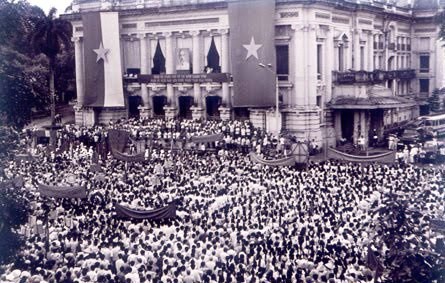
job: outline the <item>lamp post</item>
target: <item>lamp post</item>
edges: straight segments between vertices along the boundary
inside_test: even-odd
[[[276,104],[275,111],[276,129],[276,133],[278,139],[278,137],[280,132],[279,127],[280,129],[279,116],[279,93],[278,76],[276,72],[272,69],[272,64],[270,64],[270,63],[266,65],[262,63],[260,63],[257,65],[269,71],[275,76],[276,82],[276,89],[275,96]]]

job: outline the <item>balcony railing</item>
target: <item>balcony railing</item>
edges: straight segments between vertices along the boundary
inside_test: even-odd
[[[416,76],[415,70],[411,69],[404,69],[402,70],[385,71],[379,70],[374,70],[373,72],[363,71],[353,71],[343,72],[333,71],[333,81],[339,84],[369,83],[379,83],[388,80],[396,79],[400,79],[407,80],[414,79]]]

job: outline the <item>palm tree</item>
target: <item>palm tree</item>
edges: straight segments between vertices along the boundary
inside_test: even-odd
[[[54,72],[56,65],[56,60],[57,56],[61,50],[63,48],[67,50],[71,47],[72,28],[70,22],[55,17],[57,10],[52,7],[48,14],[48,15],[38,20],[34,30],[31,34],[30,43],[36,53],[42,53],[47,56],[49,63],[49,82],[51,106],[51,122],[53,127],[55,124],[55,97],[54,76]]]

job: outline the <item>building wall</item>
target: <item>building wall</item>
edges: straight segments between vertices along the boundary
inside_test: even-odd
[[[374,4],[364,1],[360,4],[344,1],[337,5],[330,1],[320,1],[309,5],[303,1],[278,1],[275,16],[276,31],[275,40],[277,45],[287,45],[289,49],[289,73],[286,80],[281,80],[279,84],[283,102],[283,128],[309,139],[315,131],[319,144],[327,133],[335,133],[333,114],[328,108],[329,103],[337,94],[355,96],[363,94],[363,84],[338,85],[332,71],[340,72],[415,69],[416,79],[393,78],[392,82],[385,80],[379,84],[390,88],[393,95],[400,95],[419,100],[427,98],[428,93],[421,93],[419,79],[429,79],[429,91],[444,86],[444,47],[436,40],[438,28],[430,18],[436,11],[417,11],[407,8],[397,7],[379,2]],[[128,68],[141,68],[141,72],[149,74],[153,65],[153,57],[158,41],[166,59],[166,73],[176,73],[176,49],[189,48],[194,73],[202,73],[207,63],[207,53],[213,36],[223,71],[231,72],[229,39],[230,33],[226,1],[171,1],[116,1],[115,9],[121,9],[121,47],[124,71]],[[175,104],[179,95],[189,95],[194,97],[196,105],[205,107],[205,96],[210,95],[222,96],[224,104],[229,106],[232,93],[230,84],[161,85],[147,84],[147,95],[166,95],[171,103]],[[80,1],[72,9],[76,12],[111,8],[107,1]],[[385,116],[385,124],[415,117],[415,109],[392,109],[391,119]],[[75,38],[82,38],[82,25],[79,14],[64,15],[73,22]],[[430,66],[428,72],[420,72],[420,55],[430,55]],[[126,90],[143,95],[145,86],[130,83]],[[76,55],[84,51],[81,46],[82,40],[78,40],[80,51]],[[82,61],[78,60],[76,65],[81,65]]]

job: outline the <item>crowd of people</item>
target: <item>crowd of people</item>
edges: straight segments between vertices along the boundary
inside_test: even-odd
[[[4,267],[5,273],[0,278],[2,282],[280,282],[372,282],[374,274],[366,260],[368,248],[376,243],[382,232],[377,229],[376,214],[384,199],[394,192],[414,210],[421,211],[423,216],[415,226],[422,238],[413,237],[406,240],[423,246],[424,250],[432,250],[437,239],[444,238],[429,228],[429,220],[444,217],[443,168],[372,164],[364,165],[331,161],[310,164],[305,171],[290,167],[270,167],[252,163],[245,153],[243,145],[260,153],[269,147],[273,140],[271,136],[253,127],[249,122],[130,120],[109,125],[88,128],[68,126],[59,131],[57,150],[48,151],[42,145],[33,149],[34,160],[6,163],[2,178],[11,179],[19,176],[24,178],[24,197],[29,199],[31,206],[30,220],[20,230],[27,241],[13,263]],[[148,142],[144,143],[150,149],[144,162],[127,163],[114,159],[109,151],[98,161],[93,157],[111,128],[128,130],[134,140],[158,140],[187,139],[191,136],[224,133],[224,146],[215,146],[214,150],[183,150],[177,151]],[[134,209],[149,210],[164,206],[174,200],[178,203],[176,218],[157,221],[122,219],[116,215],[113,204],[118,203]],[[85,186],[89,194],[86,199],[54,199],[39,195],[38,184],[68,185]],[[388,252],[388,246],[377,246],[383,262]],[[22,141],[24,148],[32,143],[29,136]],[[48,214],[48,234],[43,228]],[[98,162],[100,170],[92,166],[93,162]]]

